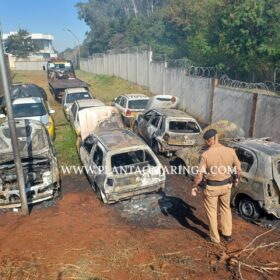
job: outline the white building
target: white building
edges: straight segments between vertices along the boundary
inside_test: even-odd
[[[30,34],[31,38],[33,41],[38,50],[30,55],[29,58],[31,60],[37,60],[48,59],[53,57],[57,57],[57,54],[54,49],[52,44],[54,40],[54,36],[46,34],[36,33],[34,34]],[[15,32],[11,32],[7,34],[3,34],[3,38],[4,42],[10,35],[13,35],[17,33]]]

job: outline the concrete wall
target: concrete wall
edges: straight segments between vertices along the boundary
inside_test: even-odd
[[[276,96],[261,95],[259,94],[257,99],[256,114],[254,129],[254,137],[271,137],[275,141],[280,142],[280,98]]]
[[[16,61],[15,64],[15,70],[35,70],[35,71],[39,70],[43,70],[43,66],[47,67],[47,61]]]
[[[244,89],[237,89],[216,85],[216,80],[212,78],[194,77],[188,76],[183,68],[169,68],[162,62],[151,62],[149,58],[151,54],[147,51],[143,51],[138,53],[129,51],[125,53],[109,54],[100,55],[81,61],[81,69],[93,73],[117,76],[147,88],[154,94],[171,94],[180,97],[180,109],[186,111],[199,120],[202,124],[206,124],[224,119],[230,120],[243,128],[247,136],[262,137],[270,136],[276,141],[280,142],[280,134],[279,130],[280,116],[280,98],[267,95],[257,94],[253,92],[249,92]]]
[[[213,103],[213,112],[212,121],[215,122],[219,120],[227,119],[228,120],[235,123],[244,129],[247,136],[249,136],[250,126],[252,114],[253,98],[253,93],[245,92],[241,90],[234,89],[222,87],[218,87],[215,92]]]

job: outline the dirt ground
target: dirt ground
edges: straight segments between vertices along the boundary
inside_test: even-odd
[[[13,212],[0,213],[0,279],[41,279],[52,280],[81,279],[85,280],[112,279],[215,279],[265,279],[262,273],[257,272],[263,266],[272,268],[279,266],[279,222],[266,220],[258,225],[247,222],[234,213],[233,218],[233,233],[234,241],[228,244],[214,245],[203,239],[209,234],[202,202],[202,193],[196,199],[190,196],[191,181],[185,176],[168,175],[164,193],[136,197],[131,200],[108,206],[101,203],[93,192],[84,175],[62,175],[62,197],[53,203],[46,203],[33,207],[30,216],[25,217]],[[265,275],[272,279],[280,279],[280,271],[271,269],[271,274]],[[263,233],[255,242],[240,253],[252,240]],[[269,224],[277,225],[276,229],[272,231],[265,226]],[[241,261],[241,278],[238,272],[238,261]],[[168,164],[168,159],[159,157],[164,164]],[[265,246],[273,242],[274,246]]]

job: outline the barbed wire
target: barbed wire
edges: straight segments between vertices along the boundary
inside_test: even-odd
[[[186,74],[187,76],[198,77],[218,78],[219,77],[223,74],[223,71],[220,69],[216,67],[203,67],[189,66],[185,68],[186,70]]]
[[[106,53],[107,54],[115,54],[128,53],[132,53],[148,51],[149,50],[149,46],[145,45],[141,45],[143,46],[136,46],[124,48],[116,49],[107,50]]]
[[[269,81],[256,83],[252,83],[236,80],[231,79],[226,75],[224,75],[219,78],[220,85],[236,88],[255,89],[268,91],[272,91],[276,93],[280,93],[280,84]]]

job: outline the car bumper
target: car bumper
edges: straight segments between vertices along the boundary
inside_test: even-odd
[[[58,192],[60,188],[59,184],[57,183],[47,184],[43,183],[35,186],[26,187],[26,192],[27,200],[28,204],[33,204],[47,200],[54,198]],[[6,197],[6,202],[0,202],[0,208],[14,208],[21,207],[20,196],[19,190],[14,190],[10,191],[0,192],[0,195],[2,195]],[[10,201],[9,199],[12,195],[17,197],[19,198],[14,201]]]
[[[152,185],[150,185],[135,189],[136,190],[121,192],[116,192],[106,193],[105,195],[107,199],[108,204],[115,203],[122,200],[126,200],[138,195],[151,193],[156,192],[157,192],[164,189],[165,187],[165,181]]]
[[[159,151],[163,153],[167,152],[170,153],[174,153],[181,149],[188,147],[192,147],[194,146],[184,145],[170,145],[166,143],[160,143],[159,147]]]

